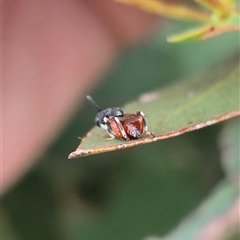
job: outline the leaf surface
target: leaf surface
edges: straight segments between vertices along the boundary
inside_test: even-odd
[[[154,133],[155,137],[146,135],[137,140],[125,141],[117,139],[110,140],[106,140],[107,136],[101,128],[94,127],[81,142],[77,149],[69,155],[69,158],[76,158],[89,155],[118,150],[169,138],[207,126],[220,122],[240,114],[239,99],[239,65],[238,56],[223,63],[217,67],[211,69],[206,73],[193,79],[189,79],[164,89],[143,95],[136,101],[127,105],[121,109],[126,113],[134,113],[138,110],[143,111],[148,120],[148,130]]]

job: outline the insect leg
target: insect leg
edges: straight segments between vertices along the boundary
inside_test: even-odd
[[[130,140],[130,139],[127,135],[123,127],[121,122],[120,121],[117,117],[114,117],[114,119],[121,133],[123,138],[126,140]]]

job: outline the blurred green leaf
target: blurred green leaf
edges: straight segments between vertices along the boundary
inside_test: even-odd
[[[234,7],[234,1],[232,0],[220,0],[216,1],[208,0],[194,0],[199,3],[203,6],[214,12],[215,14],[219,15],[219,18],[224,18],[228,16],[231,12]]]
[[[235,116],[239,115],[239,103],[238,99],[239,89],[239,66],[238,57],[226,61],[217,67],[210,70],[207,73],[193,79],[188,80],[158,91],[141,96],[138,101],[127,105],[123,108],[124,112],[128,112],[132,113],[138,110],[143,111],[147,116],[149,124],[149,130],[155,134],[155,138],[147,136],[138,140],[128,141],[128,142],[116,139],[110,141],[106,141],[102,129],[96,127],[92,129],[82,141],[77,150],[70,154],[68,158],[73,158],[106,152],[135,146],[169,138],[219,122]]]
[[[146,240],[168,240],[205,239],[214,239],[223,240],[232,239],[232,237],[239,234],[239,229],[237,232],[239,221],[238,213],[239,205],[239,195],[237,187],[227,181],[223,181],[222,183],[218,185],[209,197],[197,209],[180,223],[178,227],[165,237],[157,238],[146,238]],[[226,239],[226,234],[229,230],[227,238]]]
[[[199,28],[194,28],[193,30],[189,30],[183,33],[177,34],[174,35],[167,38],[167,41],[171,43],[189,42],[191,41],[204,40],[215,37],[224,33],[236,32],[240,31],[239,23],[240,19],[240,18],[239,14],[233,13],[227,19],[219,20],[218,17],[214,16],[213,17],[211,21],[205,25]]]
[[[166,17],[171,18],[177,20],[183,20],[191,22],[202,22],[205,24],[200,28],[196,28],[185,33],[177,34],[168,38],[168,42],[173,42],[171,43],[180,42],[194,41],[201,40],[205,40],[227,32],[236,31],[240,31],[239,22],[239,14],[236,2],[233,0],[220,0],[216,1],[208,0],[194,0],[212,12],[211,14],[205,12],[201,9],[197,10],[190,8],[185,4],[177,4],[174,2],[168,3],[167,1],[147,0],[116,0],[126,4],[133,5],[151,13],[162,15]]]
[[[171,43],[186,42],[195,41],[197,40],[205,34],[209,33],[211,31],[212,27],[211,25],[209,26],[204,26],[198,29],[196,29],[190,30],[180,34],[176,34],[167,38],[167,41]]]
[[[239,141],[240,125],[239,118],[237,118],[230,121],[224,126],[221,136],[220,143],[220,144],[222,151],[222,163],[223,169],[225,172],[228,178],[233,181],[236,185],[237,186],[239,186],[239,179],[240,171],[239,166],[240,162],[239,149]]]
[[[135,6],[144,10],[148,12],[161,15],[172,19],[184,21],[188,21],[205,22],[210,19],[210,14],[209,14],[205,12],[196,10],[180,4],[177,4],[177,2],[169,2],[161,0],[116,0],[116,1]]]
[[[20,238],[19,239],[18,235],[15,230],[11,220],[12,220],[10,216],[7,213],[6,209],[2,206],[1,207],[1,239],[14,240],[19,240]]]
[[[207,239],[229,240],[238,239],[240,235],[239,228],[239,206],[240,202],[238,186],[239,188],[239,121],[239,117],[224,124],[220,140],[220,144],[222,152],[222,164],[228,178],[220,184],[216,188],[206,200],[191,214],[180,223],[178,227],[169,234],[164,237],[151,237],[145,239],[147,240],[164,240]]]

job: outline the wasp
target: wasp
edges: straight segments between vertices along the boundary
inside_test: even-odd
[[[89,101],[98,112],[95,118],[95,124],[99,127],[105,130],[109,134],[111,138],[116,138],[124,140],[139,139],[142,134],[149,134],[154,137],[154,134],[151,132],[147,132],[147,124],[148,126],[147,120],[143,112],[139,111],[136,112],[136,114],[125,113],[118,107],[108,108],[104,110],[100,109],[99,107],[92,98],[91,96],[87,96],[88,101]]]

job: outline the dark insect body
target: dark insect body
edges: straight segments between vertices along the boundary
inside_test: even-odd
[[[110,138],[115,138],[115,137],[123,140],[138,139],[139,139],[141,135],[146,133],[151,135],[154,136],[153,133],[147,132],[147,120],[145,116],[142,111],[137,111],[136,114],[132,114],[126,113],[126,114],[118,107],[108,108],[104,110],[100,109],[93,99],[89,96],[87,96],[87,98],[92,105],[97,109],[98,113],[96,117],[95,118],[95,124],[103,129],[107,131],[107,133],[112,137]]]

